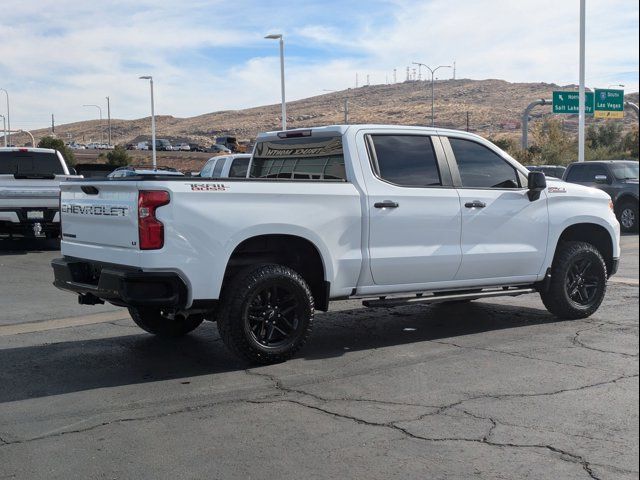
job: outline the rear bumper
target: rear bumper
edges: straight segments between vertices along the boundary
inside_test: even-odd
[[[121,306],[151,306],[169,308],[184,308],[187,302],[188,290],[184,281],[175,272],[147,272],[134,268],[126,266],[87,261],[68,257],[53,259],[52,264],[54,272],[54,285],[60,289],[78,293],[80,303],[97,303],[94,299],[100,299]]]

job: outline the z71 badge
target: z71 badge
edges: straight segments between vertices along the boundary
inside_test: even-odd
[[[225,191],[229,189],[229,186],[223,184],[217,183],[191,183],[190,186],[192,191]]]
[[[561,187],[549,187],[548,189],[548,193],[566,193],[566,189]]]

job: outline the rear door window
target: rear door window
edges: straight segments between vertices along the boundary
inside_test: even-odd
[[[413,187],[419,187],[438,186],[442,185],[441,179],[431,138],[427,136],[415,135],[371,135],[374,152],[376,174],[384,180],[400,186]]]
[[[246,177],[247,172],[250,158],[235,158],[232,162],[229,173],[229,177],[234,178],[242,178]]]
[[[221,158],[217,160],[217,161],[214,168],[213,167],[212,177],[215,178],[219,178],[222,173],[225,164],[226,158]]]
[[[459,171],[463,187],[470,188],[491,188],[502,189],[519,188],[520,184],[516,169],[500,156],[485,146],[473,141],[459,138],[449,138]]]

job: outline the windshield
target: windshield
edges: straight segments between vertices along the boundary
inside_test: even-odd
[[[639,176],[639,164],[636,162],[623,162],[619,163],[611,163],[611,169],[616,179],[621,180],[633,179],[638,180]]]
[[[0,153],[0,174],[51,174],[64,175],[65,173],[61,163],[56,153],[37,152],[27,151],[6,151]]]

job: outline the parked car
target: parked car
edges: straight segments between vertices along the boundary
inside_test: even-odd
[[[203,146],[198,144],[192,143],[190,143],[189,146],[191,151],[198,152],[205,152],[207,151],[206,147]]]
[[[173,149],[172,145],[171,144],[168,140],[164,139],[156,139],[156,150],[159,151],[172,151]]]
[[[623,232],[638,232],[639,180],[639,165],[637,161],[617,160],[600,161],[577,162],[569,165],[564,176],[566,182],[579,184],[597,188],[609,194],[614,204],[615,211]]]
[[[149,150],[150,148],[149,142],[144,141],[142,142],[138,142],[136,146],[136,150]]]
[[[87,150],[88,149],[99,149],[101,144],[97,142],[91,142],[86,145]]]
[[[547,309],[559,318],[574,319],[592,316],[604,299],[608,277],[616,273],[620,252],[619,227],[606,193],[595,189],[546,178],[541,172],[530,172],[487,140],[467,132],[419,127],[360,125],[345,125],[264,133],[258,137],[247,179],[132,177],[94,186],[91,180],[70,181],[61,185],[64,235],[61,258],[52,261],[56,287],[77,293],[81,304],[111,303],[128,308],[133,320],[148,333],[177,338],[195,329],[206,319],[216,321],[222,341],[234,352],[257,364],[288,360],[310,337],[315,309],[326,311],[331,300],[365,298],[365,307],[469,301],[480,298],[539,293]],[[99,187],[100,196],[90,194]]]
[[[246,178],[251,154],[234,154],[236,155],[220,156],[213,157],[209,159],[200,172],[199,176],[203,178]]]
[[[43,234],[48,238],[57,238],[60,234],[59,198],[60,194],[59,186],[61,182],[74,177],[75,172],[68,167],[62,154],[56,150],[40,148],[0,148],[0,234],[17,234],[31,236]]]
[[[231,150],[223,145],[219,144],[212,144],[207,150],[208,152],[213,153],[221,153],[228,154],[232,153]]]
[[[184,174],[171,167],[156,167],[154,170],[153,166],[132,166],[130,165],[117,168],[108,175],[107,178],[112,179],[119,179],[129,177],[149,175],[184,176]]]
[[[114,166],[106,164],[90,164],[76,164],[74,168],[75,168],[76,172],[84,178],[106,178],[115,168]]]
[[[236,137],[228,135],[226,136],[216,136],[216,144],[222,145],[229,149],[233,153],[243,153],[245,152],[244,148],[240,146]]]
[[[187,143],[180,143],[178,144],[173,146],[173,150],[182,151],[190,151],[191,149],[190,145]]]
[[[559,165],[529,165],[525,167],[530,171],[539,171],[544,173],[548,177],[552,177],[562,179],[567,167]]]

